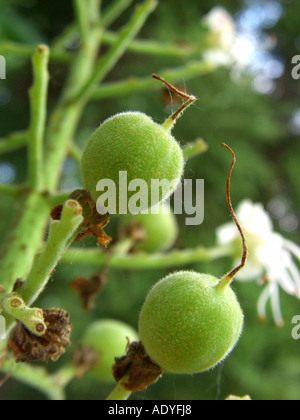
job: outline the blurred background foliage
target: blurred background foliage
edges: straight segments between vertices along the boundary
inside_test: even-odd
[[[225,185],[230,157],[220,146],[224,140],[236,151],[238,161],[232,181],[232,198],[235,205],[246,198],[263,203],[270,211],[277,230],[299,244],[300,175],[299,154],[300,115],[299,100],[300,82],[291,79],[292,57],[300,53],[300,37],[299,28],[300,2],[293,0],[201,0],[163,0],[140,34],[141,38],[162,41],[193,41],[197,38],[200,18],[215,6],[224,6],[236,19],[239,30],[251,32],[256,47],[251,71],[237,78],[230,69],[221,68],[211,74],[186,81],[186,89],[198,97],[198,101],[175,126],[174,134],[182,145],[203,136],[209,146],[208,152],[187,164],[185,178],[205,178],[205,221],[200,227],[186,227],[179,217],[180,235],[177,247],[184,248],[202,244],[207,246],[215,244],[215,228],[229,220],[225,197]],[[300,399],[300,342],[291,339],[292,317],[300,313],[298,300],[282,293],[281,300],[286,326],[279,330],[274,326],[271,313],[266,324],[260,325],[257,319],[256,305],[261,289],[256,283],[235,283],[234,287],[239,297],[246,316],[245,330],[240,342],[231,356],[213,371],[201,375],[187,376],[166,375],[154,386],[133,396],[138,399],[178,400],[191,399],[223,399],[229,394],[243,395],[250,394],[253,399]],[[107,286],[97,300],[96,310],[87,314],[81,307],[78,296],[70,291],[68,284],[75,276],[95,274],[94,267],[61,264],[47,290],[40,299],[39,305],[45,307],[63,307],[70,312],[74,328],[72,338],[74,346],[80,341],[81,333],[92,320],[103,318],[120,319],[136,327],[139,311],[149,288],[171,270],[137,271],[109,270]],[[73,19],[72,1],[44,0],[0,0],[0,41],[7,40],[28,44],[44,42],[50,44]],[[7,80],[0,80],[0,138],[13,131],[27,129],[29,117],[28,89],[32,80],[31,66],[28,58],[7,55]],[[91,102],[84,113],[76,139],[78,145],[82,147],[92,131],[107,117],[121,111],[138,110],[150,115],[160,123],[170,114],[172,107],[164,102],[160,93],[150,91],[142,93]],[[183,60],[164,57],[156,58],[127,52],[107,80],[117,80],[133,76],[148,76],[163,69],[183,65]],[[18,182],[24,181],[27,169],[24,149],[0,156],[0,182]],[[112,388],[85,377],[82,381],[74,380],[67,388],[68,399],[104,399]],[[11,379],[0,390],[0,399],[41,399],[42,395]],[[65,79],[66,65],[51,63],[51,76],[49,96],[49,111],[53,108]],[[1,242],[5,248],[5,233],[14,213],[14,199],[1,195],[0,218]],[[65,189],[75,188],[81,185],[77,165],[69,158],[65,165],[61,187]],[[221,260],[212,264],[195,264],[192,268],[219,276],[231,267],[231,261]],[[49,370],[54,371],[68,361],[72,352],[72,348],[55,364],[49,364]],[[266,39],[272,39],[275,45],[271,51],[260,53],[259,49]],[[111,29],[116,30],[130,17],[131,8],[121,16]],[[113,220],[107,232],[115,236],[115,224]],[[111,2],[103,0],[104,6]]]

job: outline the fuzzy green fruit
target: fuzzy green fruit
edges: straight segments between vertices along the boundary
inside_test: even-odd
[[[148,116],[139,112],[125,112],[108,119],[97,129],[88,142],[83,153],[81,164],[81,174],[84,187],[91,195],[96,202],[103,192],[96,191],[96,186],[100,180],[108,179],[113,181],[116,187],[116,213],[120,214],[119,186],[119,172],[127,172],[127,183],[137,179],[144,180],[147,184],[147,188],[144,206],[140,205],[140,211],[144,211],[162,201],[172,194],[179,183],[183,174],[184,164],[183,153],[178,143],[166,128],[156,123]],[[170,182],[175,180],[171,189],[167,194],[161,191],[156,200],[151,200],[151,180],[160,180],[164,179]],[[128,191],[128,201],[134,195],[137,191]],[[124,193],[123,186],[120,193]]]
[[[161,203],[157,208],[158,214],[148,214],[128,215],[121,219],[121,226],[131,225],[136,223],[140,225],[145,229],[146,237],[144,241],[137,245],[137,249],[142,252],[150,253],[166,251],[172,247],[178,235],[178,227],[176,217],[167,204]]]
[[[230,286],[224,287],[218,287],[220,280],[210,275],[191,272],[178,272],[167,277],[156,284],[147,297],[141,312],[139,322],[139,333],[147,354],[165,371],[175,373],[185,373],[189,374],[201,372],[211,369],[224,359],[233,349],[239,338],[243,327],[243,314],[236,297]]]
[[[120,357],[125,354],[128,342],[126,337],[128,337],[130,341],[139,341],[138,333],[133,328],[126,324],[115,320],[106,320],[98,321],[90,325],[80,343],[84,346],[90,347],[98,352],[99,357],[99,361],[97,365],[89,370],[89,372],[94,378],[103,382],[115,382],[114,378],[112,374],[112,367],[115,361],[114,357]]]

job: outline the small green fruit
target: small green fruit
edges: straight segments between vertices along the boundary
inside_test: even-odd
[[[178,235],[178,227],[176,218],[169,206],[163,203],[158,205],[156,210],[159,214],[148,214],[128,215],[121,219],[121,226],[131,225],[136,223],[144,228],[146,237],[141,243],[137,245],[137,249],[142,252],[150,253],[166,251],[172,247]]]
[[[243,327],[243,316],[241,308],[234,293],[229,285],[225,285],[218,279],[210,275],[184,271],[170,275],[156,284],[147,297],[140,314],[139,325],[139,333],[147,354],[166,372],[191,374],[205,371],[211,369],[224,359],[233,349],[239,338]]]
[[[175,190],[181,179],[184,167],[183,151],[168,129],[156,123],[148,116],[139,112],[127,112],[116,115],[107,120],[97,129],[88,142],[83,153],[81,164],[82,181],[86,189],[96,202],[103,192],[96,191],[96,186],[100,180],[108,179],[113,181],[116,188],[116,213],[120,214],[119,186],[119,172],[127,172],[127,183],[137,179],[144,180],[147,184],[147,195],[144,207],[140,206],[140,210],[144,211],[165,199]],[[151,199],[151,180],[164,180],[171,182],[175,180],[171,190],[166,194],[160,190],[157,201]],[[137,191],[128,191],[128,201],[134,195]]]
[[[126,352],[126,348],[128,343],[127,338],[128,337],[130,341],[139,341],[138,333],[133,328],[126,324],[115,320],[101,320],[90,325],[83,338],[81,344],[90,347],[98,352],[99,357],[99,361],[97,365],[89,370],[90,374],[96,379],[105,382],[115,382],[114,378],[112,374],[112,367],[114,363],[114,358],[122,356]]]

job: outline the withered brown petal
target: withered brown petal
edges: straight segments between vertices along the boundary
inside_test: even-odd
[[[63,209],[63,205],[61,204],[56,206],[51,210],[51,211],[50,215],[53,220],[57,221],[61,220],[62,213]]]
[[[146,389],[160,378],[163,372],[161,368],[151,360],[151,359],[146,353],[143,344],[140,342],[132,342],[128,347],[127,352],[122,358],[115,358],[115,363],[113,366],[113,374],[117,382],[121,381],[121,385],[127,390],[133,392],[142,391]],[[129,378],[127,382],[122,382],[122,378],[129,373]]]
[[[95,366],[99,363],[99,356],[98,352],[94,349],[90,347],[86,346],[78,346],[75,351],[73,355],[72,362],[73,364],[76,368],[76,375],[79,379],[80,378],[84,375],[86,371]]]
[[[74,291],[79,293],[83,304],[84,308],[89,311],[94,308],[94,302],[97,297],[102,290],[105,285],[107,280],[106,277],[106,269],[100,273],[94,275],[90,278],[82,277],[75,278],[70,284],[70,288]]]
[[[110,243],[112,239],[104,232],[103,228],[109,223],[110,219],[109,213],[103,214],[98,213],[96,205],[89,192],[85,190],[76,190],[70,195],[69,199],[74,199],[79,202],[83,209],[84,220],[81,226],[81,231],[75,240],[79,241],[84,239],[88,236],[93,236],[97,238],[97,244],[107,247]]]
[[[64,310],[55,308],[53,309],[48,309],[43,311],[44,320],[47,327],[45,334],[41,337],[37,337],[26,329],[23,324],[19,322],[13,331],[12,336],[9,342],[9,346],[15,355],[17,362],[38,361],[49,362],[50,360],[55,361],[65,352],[67,346],[71,344],[70,338],[71,330],[71,325],[68,313]]]

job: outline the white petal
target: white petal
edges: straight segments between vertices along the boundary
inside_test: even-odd
[[[282,316],[280,304],[279,289],[277,286],[278,285],[273,284],[272,286],[271,295],[271,304],[273,312],[274,319],[277,326],[280,327],[280,328],[284,326],[284,321]]]
[[[263,238],[270,233],[273,232],[273,224],[271,219],[269,215],[265,210],[261,203],[255,204],[249,200],[245,200],[238,206],[237,211],[237,216],[240,222],[243,226],[245,230],[255,234]]]
[[[300,262],[300,247],[298,245],[291,241],[284,238],[283,239],[283,246],[299,259]]]
[[[266,311],[266,307],[267,303],[271,296],[271,288],[269,284],[268,286],[266,286],[260,297],[258,301],[257,310],[258,310],[259,318],[263,321],[265,321],[267,318]]]
[[[300,274],[296,265],[291,259],[289,262],[288,269],[296,285],[296,290],[295,294],[299,299],[300,297]]]
[[[217,239],[217,243],[221,245],[224,245],[232,242],[237,238],[239,234],[237,229],[234,223],[228,223],[219,227],[216,231]]]
[[[282,287],[285,292],[291,295],[297,295],[297,287],[294,280],[291,276],[289,271],[291,260],[288,254],[283,252],[278,257],[276,267],[273,267],[272,272],[271,269],[269,275],[271,281],[276,282]]]

